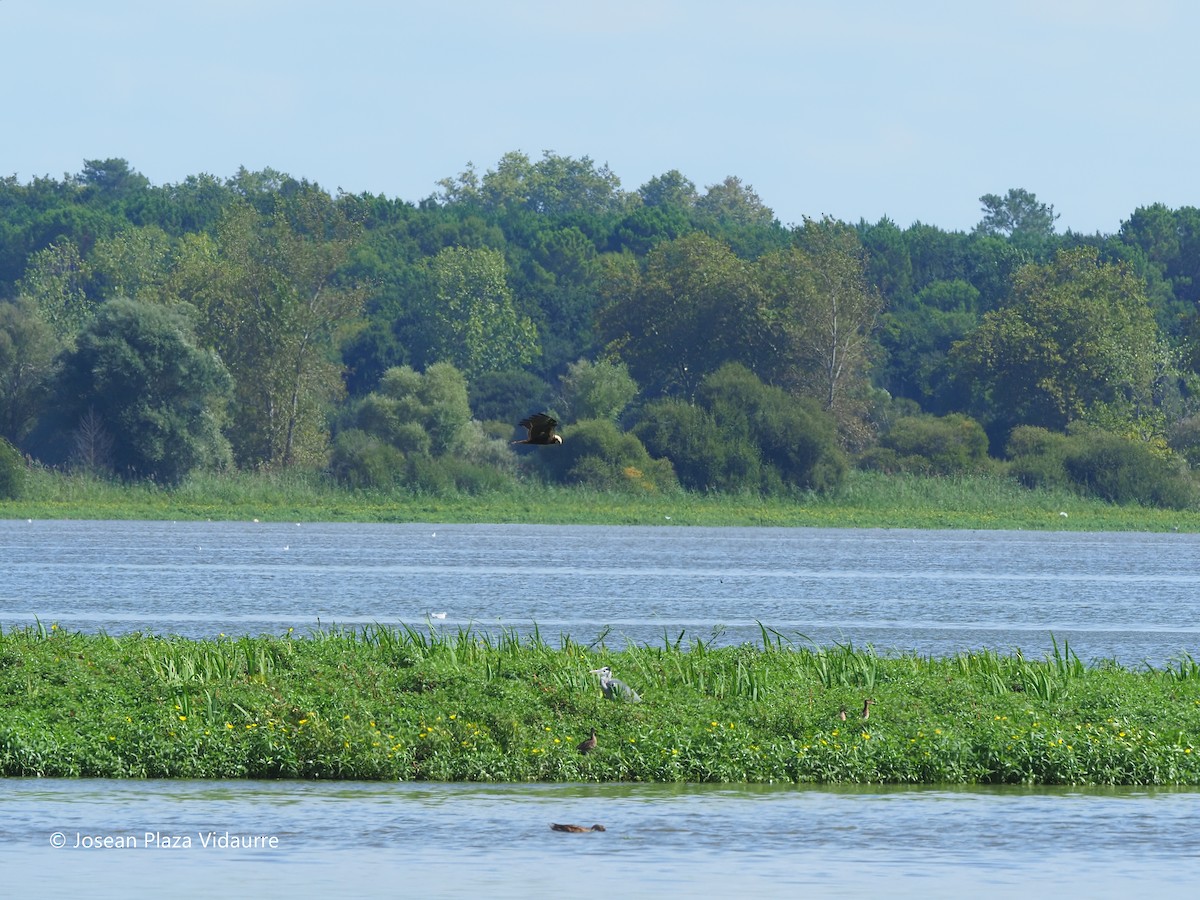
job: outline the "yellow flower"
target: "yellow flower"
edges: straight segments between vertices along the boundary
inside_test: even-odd
[[[188,716],[184,715],[179,715],[178,718],[181,722],[185,722]]]
[[[861,734],[863,740],[870,740],[870,734],[866,732],[862,732],[862,736]]]
[[[304,725],[309,721],[308,718],[303,718],[299,720],[298,724],[302,726],[303,725]]]
[[[226,729],[233,729],[234,726],[230,723],[228,721],[225,725]]]

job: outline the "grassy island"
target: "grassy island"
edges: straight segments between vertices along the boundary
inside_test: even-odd
[[[466,630],[450,633],[400,626],[199,641],[142,635],[86,635],[40,625],[0,634],[0,776],[376,779],[457,781],[850,782],[862,783],[1200,785],[1200,666],[1187,657],[1161,670],[1130,671],[1116,665],[1086,667],[1065,646],[1043,661],[979,651],[943,659],[877,656],[868,649],[796,647],[766,627],[757,646],[632,646],[616,649]],[[605,700],[591,670],[605,664],[640,693],[641,702]],[[576,749],[594,727],[598,746],[586,755]],[[866,698],[874,700],[868,720],[860,715]]]

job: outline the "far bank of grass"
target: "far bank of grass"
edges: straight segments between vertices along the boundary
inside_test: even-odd
[[[521,782],[661,782],[1200,785],[1200,666],[1186,657],[1160,670],[1130,671],[1114,665],[1085,666],[1064,646],[1042,661],[978,651],[940,660],[914,656],[880,658],[868,650],[800,646],[765,628],[757,646],[631,646],[617,650],[464,630],[445,634],[408,627],[195,640],[149,636],[83,635],[41,625],[0,633],[0,776],[365,779]],[[606,664],[642,695],[639,703],[604,700],[591,670]],[[576,747],[595,728],[599,746],[584,756]],[[875,700],[868,720],[860,716],[867,698]]]
[[[1010,478],[985,476],[944,478],[853,472],[838,494],[797,498],[684,493],[610,493],[535,484],[483,494],[417,495],[398,489],[390,492],[347,491],[316,475],[302,473],[197,475],[175,488],[117,482],[80,475],[33,471],[19,500],[0,501],[0,518],[315,521],[568,524],[1002,529],[1106,531],[1200,531],[1200,512],[1113,505],[1062,491],[1027,490]]]

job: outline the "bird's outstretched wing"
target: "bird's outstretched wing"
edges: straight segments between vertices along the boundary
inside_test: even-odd
[[[554,433],[558,423],[555,419],[543,413],[532,414],[518,424],[527,430],[527,438],[523,441],[518,441],[515,443],[543,444],[560,443],[562,438]]]

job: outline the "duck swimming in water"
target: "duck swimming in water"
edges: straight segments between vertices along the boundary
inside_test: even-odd
[[[598,824],[588,827],[571,824],[564,824],[552,823],[551,829],[557,831],[575,833],[600,832],[606,831],[605,827]]]

